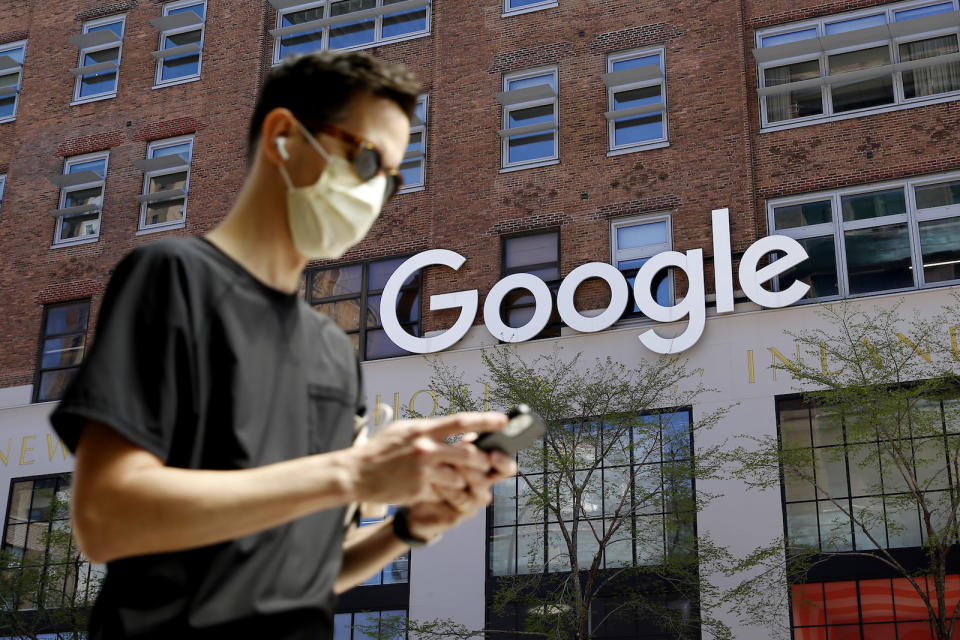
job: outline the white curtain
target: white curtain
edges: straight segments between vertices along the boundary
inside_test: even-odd
[[[779,94],[766,96],[767,112],[767,118],[768,122],[774,122],[792,118],[794,115],[791,108],[791,94],[788,92]],[[764,73],[765,81],[765,86],[769,87],[784,84],[790,81],[790,65],[766,69]]]
[[[904,85],[907,98],[917,97],[952,91],[960,90],[960,63],[955,62],[946,64],[939,64],[911,71],[904,72]],[[910,61],[930,58],[951,53],[956,53],[958,49],[956,36],[950,35],[900,45],[901,61]]]

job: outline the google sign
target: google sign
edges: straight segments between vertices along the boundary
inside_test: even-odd
[[[687,328],[677,336],[664,338],[651,328],[639,335],[640,343],[660,355],[680,353],[696,344],[705,329],[706,307],[702,248],[685,252],[667,251],[654,255],[638,270],[632,294],[641,312],[654,321],[666,323],[687,319]],[[427,337],[412,336],[402,328],[397,317],[396,306],[402,284],[413,274],[427,266],[446,266],[457,271],[467,259],[453,250],[435,249],[419,253],[406,260],[390,277],[383,291],[380,310],[383,328],[394,343],[412,353],[432,353],[451,347],[464,337],[477,316],[479,295],[476,289],[430,296],[429,310],[461,309],[460,315],[453,326],[439,334]],[[563,279],[557,294],[557,307],[562,321],[574,330],[586,333],[598,332],[611,326],[620,318],[630,295],[628,283],[622,273],[611,264],[596,262],[578,266]],[[523,342],[539,334],[549,321],[553,308],[552,296],[546,283],[533,274],[516,273],[497,282],[486,297],[483,310],[484,324],[493,337],[505,342]],[[774,234],[756,241],[743,253],[738,272],[740,287],[750,300],[766,308],[785,307],[798,301],[808,292],[809,285],[796,281],[782,291],[770,291],[762,285],[807,259],[807,253],[797,240]],[[717,313],[731,313],[734,309],[732,262],[728,208],[712,211],[713,248]],[[673,306],[661,306],[652,296],[651,285],[658,273],[671,267],[683,270],[689,283],[687,295]],[[574,308],[574,294],[580,284],[592,277],[604,280],[611,293],[609,305],[599,315],[585,316]],[[535,313],[525,325],[514,329],[504,323],[500,313],[502,300],[514,289],[526,289],[535,299]],[[760,268],[761,259],[774,252],[781,256]]]

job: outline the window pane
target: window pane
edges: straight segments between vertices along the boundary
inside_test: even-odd
[[[555,88],[555,82],[553,73],[549,73],[531,77],[509,80],[507,84],[507,90],[511,91],[523,88],[534,86],[547,84]]]
[[[633,545],[631,533],[632,526],[630,518],[618,520],[616,523],[611,520],[606,521],[606,526],[605,533],[616,524],[620,524],[605,547],[605,560],[607,568],[622,567],[632,566],[633,562]]]
[[[850,445],[848,452],[848,465],[849,469],[852,495],[874,495],[882,493],[882,489],[880,477],[880,461],[876,444],[872,443]]]
[[[205,6],[202,2],[198,4],[172,9],[167,12],[167,15],[173,15],[183,13],[190,11],[198,15],[201,19],[205,17]]]
[[[821,549],[825,552],[847,550],[852,550],[852,541],[851,537],[852,531],[849,517],[842,512],[839,507],[828,501],[820,501],[818,505],[818,513],[820,525]],[[846,505],[845,500],[842,504]]]
[[[835,243],[833,236],[824,236],[796,240],[807,252],[809,258],[795,267],[789,269],[776,278],[778,288],[781,292],[799,280],[811,287],[803,299],[812,299],[839,295],[839,289],[836,260]]]
[[[167,81],[199,74],[199,64],[200,56],[198,51],[181,55],[168,57],[163,59],[161,74],[161,81]],[[202,33],[199,29],[165,37],[164,49],[167,49],[188,44],[201,44]]]
[[[766,96],[767,118],[768,122],[774,122],[813,115],[821,114],[823,109],[822,105],[821,88],[813,87],[775,95]],[[818,59],[764,69],[764,86],[769,87],[820,77],[820,64]]]
[[[558,235],[555,233],[538,234],[506,238],[504,242],[505,264],[508,271],[526,266],[555,262],[558,260]]]
[[[382,21],[382,38],[388,38],[398,37],[426,30],[426,8],[420,8],[403,12],[384,15]],[[384,5],[393,4],[404,0],[384,0]]]
[[[779,414],[781,441],[782,449],[805,448],[810,446],[809,410],[802,400],[780,401],[779,406]]]
[[[922,543],[920,529],[920,521],[916,502],[911,498],[887,497],[884,499],[887,521],[888,544],[891,548],[906,547],[919,547]]]
[[[761,38],[761,47],[768,47],[817,37],[817,32],[816,28],[810,28],[797,31],[765,37]]]
[[[71,191],[66,194],[64,200],[64,208],[67,208],[84,205],[95,205],[99,206],[101,204],[102,188],[98,186],[90,188]]]
[[[646,66],[660,66],[660,54],[649,55],[619,60],[612,63],[611,71],[618,71]]]
[[[512,128],[542,123],[553,122],[554,104],[543,105],[521,109],[516,109],[509,112],[508,124],[508,128]]]
[[[854,294],[909,287],[913,285],[912,267],[910,251],[909,233],[906,224],[900,224],[845,232],[846,254],[849,274],[850,292]]]
[[[353,293],[360,294],[362,279],[362,265],[353,265],[318,271],[313,274],[313,297],[317,299]]]
[[[848,493],[847,474],[843,448],[839,447],[814,448],[814,456],[818,497],[822,499],[847,497]]]
[[[375,19],[368,19],[355,22],[343,23],[330,27],[329,42],[329,49],[336,49],[361,45],[373,42],[375,35]],[[346,0],[339,2],[331,3],[331,16],[339,16],[376,7],[376,0]]]
[[[67,386],[74,376],[76,372],[75,368],[60,370],[42,373],[40,384],[40,389],[38,395],[38,402],[54,400],[61,398]]]
[[[280,39],[280,58],[293,54],[302,54],[320,50],[322,45],[323,29],[319,28],[315,30],[289,35]],[[281,19],[281,26],[290,26],[322,19],[324,15],[324,6],[317,7],[284,14]]]
[[[405,161],[399,166],[399,171],[403,179],[403,183],[404,187],[420,185],[424,182],[423,173],[424,165],[422,157]]]
[[[516,573],[516,565],[515,558],[516,544],[515,529],[512,527],[494,528],[490,541],[490,573],[495,576],[504,575],[512,575]]]
[[[661,85],[659,85],[631,89],[614,93],[614,109],[617,110],[649,105],[656,104],[661,102]]]
[[[895,12],[895,21],[901,21],[918,18],[941,13],[949,12],[953,10],[953,3],[949,2],[942,2],[942,3],[904,10]]]
[[[99,229],[99,213],[95,213],[88,215],[74,216],[61,218],[60,235],[60,240],[96,235]]]
[[[369,330],[366,335],[366,340],[365,359],[373,359],[406,355],[408,352],[394,344],[382,329]],[[406,327],[406,330],[413,335],[419,335],[418,326],[414,325],[413,327]]]
[[[334,625],[333,640],[351,640],[351,613],[337,613],[334,618]]]
[[[396,313],[397,317],[402,324],[413,323],[419,321],[419,312],[420,306],[418,289],[401,291],[397,302]],[[367,297],[368,310],[367,308],[367,326],[372,327],[381,326],[382,322],[380,312],[380,308],[382,297],[377,295]]]
[[[527,574],[533,572],[542,572],[544,568],[543,554],[544,548],[543,525],[517,526],[517,548],[518,556],[516,573]]]
[[[832,222],[832,208],[830,199],[812,202],[774,207],[774,227],[778,230],[787,229],[811,225],[827,223]]]
[[[617,119],[614,124],[614,142],[615,146],[627,145],[664,138],[662,111],[633,117]]]
[[[926,209],[960,204],[960,180],[927,185],[918,186],[914,189],[916,204],[918,209]]]
[[[960,90],[960,62],[945,63],[920,69],[902,72],[904,95],[906,99]],[[950,35],[899,45],[901,61],[905,62],[954,53],[958,52],[957,35]]]
[[[859,581],[859,589],[863,622],[885,622],[894,620],[891,583],[889,579],[876,579]]]
[[[354,621],[353,636],[354,640],[377,640],[379,633],[379,612],[358,612],[354,614]]]
[[[516,505],[516,478],[509,478],[493,484],[493,501],[492,505],[493,513],[493,522],[494,526],[511,525],[516,523],[516,515],[515,511]]]
[[[191,143],[187,142],[185,143],[153,148],[151,151],[150,157],[154,158],[178,154],[187,162],[189,162],[191,157]]]
[[[940,282],[960,279],[960,220],[954,219],[918,223],[922,255],[924,279],[926,283]]]
[[[638,565],[645,565],[662,564],[664,560],[664,524],[662,515],[636,515],[637,528],[635,538]]]
[[[149,183],[149,193],[156,193],[162,191],[177,189],[186,189],[187,172],[186,171],[151,177]]]
[[[383,584],[397,584],[409,582],[409,555],[405,553],[396,558],[383,569]]]
[[[334,303],[327,303],[314,306],[319,312],[324,314],[331,318],[336,322],[337,326],[346,331],[355,330],[359,328],[361,312],[360,307],[360,298],[343,300]]]
[[[831,88],[834,112],[841,112],[892,103],[894,100],[892,75],[878,78],[838,85],[834,84]],[[890,54],[888,46],[883,46],[832,55],[828,57],[831,76],[852,71],[890,64]]]
[[[0,117],[6,117],[11,116],[15,113],[16,99],[16,94],[0,98]],[[4,86],[3,84],[4,76],[0,76],[0,86]]]
[[[369,276],[368,290],[373,291],[382,290],[386,285],[388,279],[402,263],[406,261],[406,258],[393,259],[373,262],[369,264]],[[406,279],[402,286],[414,286],[419,284],[419,271]]]
[[[651,281],[651,292],[657,303],[663,306],[670,306],[669,269],[661,269]],[[635,285],[636,276],[640,268],[649,258],[636,259],[618,262],[617,267],[625,276],[631,293]],[[631,294],[628,298],[627,307],[629,313],[640,313],[639,306],[635,303],[635,299]]]
[[[791,586],[791,601],[793,609],[794,625],[801,626],[825,624],[824,613],[824,599],[821,584],[800,584]]]
[[[508,162],[514,163],[554,157],[554,136],[553,131],[541,134],[533,134],[522,136],[514,136],[509,139],[508,150]]]
[[[81,79],[80,90],[80,98],[114,91],[116,87],[117,73],[114,68],[83,75]],[[117,62],[119,55],[119,48],[111,48],[85,54],[82,65],[86,66],[106,62]]]
[[[82,304],[67,305],[52,307],[47,310],[47,315],[45,331],[46,335],[79,332],[85,332],[86,330],[89,308],[89,303],[80,303]]]
[[[824,584],[827,624],[859,624],[859,615],[857,595],[857,586],[855,581],[843,581],[839,582],[831,582]],[[854,628],[853,632],[859,639],[859,629]],[[830,631],[831,638],[835,635],[833,627]]]
[[[23,523],[28,521],[29,517],[29,511],[33,488],[33,481],[22,481],[14,483],[10,502],[8,523]]]
[[[906,213],[906,205],[903,188],[841,197],[841,205],[843,221],[852,221]]]
[[[168,200],[157,202],[147,203],[144,222],[144,226],[178,222],[183,219],[184,205],[185,201],[182,197],[177,199]]]
[[[80,363],[83,357],[84,335],[79,334],[70,336],[48,339],[44,341],[41,367],[46,368],[68,366]]]
[[[860,550],[868,550],[886,547],[885,522],[882,497],[859,497],[852,500],[853,515],[855,519],[854,524],[854,537],[856,548]]]

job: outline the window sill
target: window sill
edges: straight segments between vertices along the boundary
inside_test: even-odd
[[[822,116],[806,120],[761,126],[760,134],[762,134],[839,121],[885,113],[893,112],[925,106],[960,100],[960,92],[952,92],[947,95],[897,104],[860,110],[848,113],[828,116]]]
[[[117,92],[115,91],[110,93],[87,97],[78,99],[71,102],[69,106],[73,106],[95,102],[103,100],[115,98],[117,96]]]
[[[151,89],[159,89],[188,83],[198,81],[201,79],[200,75],[179,79],[174,81],[171,81],[160,84],[155,84]]]
[[[141,228],[134,234],[137,236],[149,235],[161,232],[185,228],[185,220],[177,223],[163,226],[154,226]]]
[[[15,114],[12,116],[4,117],[0,117],[0,124],[8,122],[11,122],[16,120],[16,116]]]
[[[98,242],[99,240],[99,234],[95,236],[78,240],[71,240],[55,243],[50,246],[50,249],[57,249]]]
[[[401,195],[411,193],[419,192],[425,190],[425,185],[416,185],[409,188],[405,188],[398,191],[396,195]]]
[[[559,164],[559,159],[552,159],[540,161],[536,161],[520,165],[511,166],[502,168],[498,172],[502,174],[521,170],[554,165]]]
[[[406,41],[430,36],[433,33],[429,30],[427,31],[375,42],[349,47],[334,49],[336,51],[355,51],[372,48],[380,46],[385,46]],[[280,64],[284,58],[274,58],[272,65],[274,67]],[[278,38],[274,38],[274,52],[278,51]],[[317,51],[327,51],[327,48],[318,48]]]
[[[507,10],[502,13],[502,18],[506,18],[514,16],[543,10],[557,7],[559,3],[556,1],[553,2],[510,10]]]
[[[610,157],[651,150],[669,147],[669,140],[663,140],[647,144],[638,145],[611,150],[607,152],[606,156]]]

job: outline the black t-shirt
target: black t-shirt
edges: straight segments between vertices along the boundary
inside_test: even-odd
[[[173,467],[197,469],[243,469],[350,446],[353,436],[353,416],[363,412],[359,365],[351,342],[337,326],[298,298],[267,287],[206,240],[165,239],[137,249],[120,262],[106,291],[93,345],[50,422],[72,452],[87,418],[102,422]],[[316,513],[287,524],[221,544],[177,552],[127,558],[111,562],[91,620],[91,640],[250,637],[247,633],[262,627],[267,638],[329,638],[335,601],[332,588],[341,566],[344,508]]]

